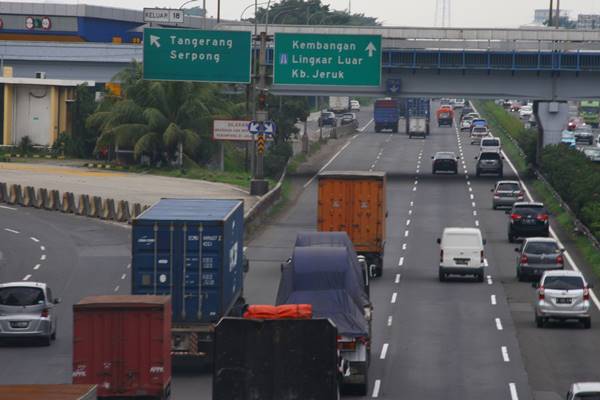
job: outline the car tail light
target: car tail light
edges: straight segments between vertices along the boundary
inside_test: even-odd
[[[542,286],[540,286],[538,293],[538,299],[540,300],[544,300],[545,298],[545,294],[544,287]]]
[[[524,198],[524,193],[525,192],[521,191],[517,193],[517,197],[520,199]]]
[[[510,215],[512,221],[522,220],[522,216],[521,215],[516,213],[512,213],[511,216]]]
[[[480,261],[482,265],[484,262],[484,252],[482,249],[480,252]]]
[[[558,255],[556,259],[556,264],[562,264],[564,263],[564,259],[562,255]]]
[[[588,287],[585,287],[584,289],[583,296],[583,300],[585,300],[589,301],[590,299],[590,292]]]
[[[537,218],[540,221],[547,222],[548,220],[548,215],[546,214],[539,214],[538,213]]]
[[[499,198],[500,197],[498,192],[495,192],[494,194],[494,198]]]
[[[527,255],[522,255],[520,259],[520,264],[524,265],[528,264],[528,259]]]
[[[45,309],[43,309],[41,313],[41,317],[46,318],[49,316],[49,311],[46,307]]]
[[[444,255],[444,251],[442,250],[440,250],[440,262],[443,262]]]
[[[347,339],[342,337],[338,336],[337,347],[340,350],[347,350],[354,351],[356,348],[356,341],[354,340],[341,340],[343,339]]]

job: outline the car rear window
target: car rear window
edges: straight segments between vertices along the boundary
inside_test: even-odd
[[[528,242],[526,246],[524,251],[529,254],[534,254],[538,255],[545,254],[559,254],[560,250],[557,244],[553,242]]]
[[[496,147],[500,146],[500,144],[498,140],[496,139],[484,139],[481,144],[483,146],[491,146]]]
[[[567,290],[584,289],[584,283],[582,278],[578,276],[547,276],[543,283],[544,288],[548,289],[563,290]]]
[[[600,393],[580,393],[576,395],[575,394],[574,400],[580,400],[578,399],[585,400],[600,400]]]
[[[515,183],[500,183],[497,188],[498,191],[518,191],[521,189],[520,188],[519,184]]]
[[[544,207],[540,206],[523,205],[521,206],[515,206],[514,212],[521,214],[538,214],[545,213],[545,211]]]
[[[475,129],[474,127],[474,132],[480,133],[484,133],[488,131],[487,130],[485,127],[476,127]]]
[[[481,153],[480,155],[480,159],[485,160],[498,160],[500,157],[500,155],[496,153]]]
[[[442,245],[445,247],[465,248],[481,247],[482,245],[481,241],[478,236],[471,234],[452,233],[444,236]]]
[[[25,287],[8,287],[4,288],[0,288],[0,305],[9,306],[30,306],[39,304],[45,301],[43,290],[39,288]]]

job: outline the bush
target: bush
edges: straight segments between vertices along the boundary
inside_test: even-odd
[[[80,157],[84,156],[84,145],[82,140],[73,137],[71,134],[63,132],[57,138],[52,147],[52,151],[53,155],[58,156],[60,155],[70,157]]]
[[[277,179],[282,174],[288,159],[292,156],[293,152],[291,144],[287,142],[281,142],[281,143],[271,145],[265,155],[264,162],[264,168],[265,176]]]

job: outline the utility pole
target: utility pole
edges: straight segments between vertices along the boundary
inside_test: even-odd
[[[556,28],[558,29],[560,26],[560,0],[557,0],[556,15]]]
[[[552,27],[554,25],[553,16],[553,0],[550,0],[549,11],[548,27]]]
[[[266,56],[267,32],[260,32],[259,37],[259,51],[258,58],[259,62],[258,83],[254,89],[255,91],[258,90],[258,108],[254,114],[254,121],[259,123],[260,129],[256,137],[256,170],[254,176],[254,180],[252,178],[250,191],[252,195],[265,195],[268,191],[268,181],[264,179],[264,159],[265,139],[264,124],[268,119],[268,112],[266,108],[267,89],[266,86]]]

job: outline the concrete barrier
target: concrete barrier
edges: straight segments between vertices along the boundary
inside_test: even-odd
[[[0,202],[8,203],[8,191],[7,184],[4,182],[0,182]]]
[[[137,218],[142,212],[142,207],[140,203],[133,203],[132,208],[131,216],[133,220],[133,218]]]
[[[130,222],[131,220],[131,216],[130,212],[129,203],[128,202],[124,200],[120,200],[118,203],[116,216],[116,220],[120,222]]]
[[[90,217],[101,218],[103,208],[102,205],[102,198],[98,196],[93,196],[92,199],[91,204]]]
[[[13,184],[10,186],[8,203],[14,205],[23,205],[23,200],[22,189],[21,185],[17,184]]]
[[[101,218],[107,220],[115,220],[116,216],[115,203],[113,199],[104,199],[103,204]]]
[[[31,186],[26,186],[24,191],[23,206],[28,207],[34,207],[37,202],[35,192],[35,188]]]
[[[90,204],[90,200],[89,195],[82,195],[84,194],[80,195],[78,201],[77,214],[83,216],[90,216],[91,207]]]
[[[62,198],[62,204],[61,211],[65,213],[69,213],[76,214],[77,212],[77,207],[76,207],[74,194],[71,192],[64,192]]]
[[[61,201],[60,192],[57,190],[51,190],[49,196],[49,201],[48,201],[46,209],[51,210],[60,210],[61,208]]]
[[[36,208],[45,209],[48,203],[48,192],[46,188],[38,188],[36,198],[37,200],[34,206]]]

